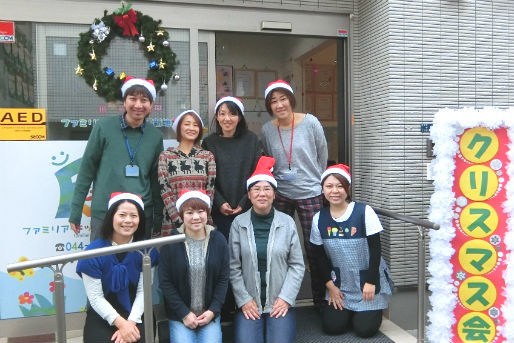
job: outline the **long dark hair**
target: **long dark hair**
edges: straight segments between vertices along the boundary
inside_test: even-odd
[[[113,222],[114,216],[117,211],[119,206],[123,203],[127,202],[131,203],[135,205],[137,209],[139,217],[139,224],[137,229],[133,235],[133,241],[138,241],[144,239],[145,229],[145,216],[144,212],[138,204],[132,200],[128,199],[123,199],[111,205],[104,219],[100,232],[100,237],[106,240],[111,240],[114,230],[113,226]]]
[[[225,104],[227,107],[230,113],[235,114],[239,117],[239,121],[234,134],[234,138],[240,137],[248,128],[247,123],[243,114],[240,109],[236,104],[231,101],[225,101],[218,106],[217,111],[211,123],[211,129],[214,125],[215,129],[214,134],[219,136],[223,136],[223,132],[221,127],[217,119],[218,113],[222,105]]]

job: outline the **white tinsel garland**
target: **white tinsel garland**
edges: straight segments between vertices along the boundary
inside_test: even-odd
[[[428,281],[431,293],[430,300],[433,308],[428,314],[430,324],[427,329],[427,337],[430,342],[437,343],[452,342],[452,333],[451,329],[456,320],[453,311],[457,303],[456,287],[453,283],[453,269],[450,260],[455,252],[451,244],[456,233],[452,223],[454,214],[453,209],[455,200],[455,195],[452,190],[454,181],[455,157],[459,150],[458,136],[462,134],[466,129],[480,126],[493,130],[503,126],[509,128],[510,141],[514,143],[514,109],[504,110],[493,108],[476,109],[466,108],[460,110],[442,109],[435,116],[430,135],[434,143],[434,152],[437,158],[432,161],[430,168],[434,181],[434,193],[431,198],[429,220],[440,225],[440,229],[430,231],[430,249],[431,259],[428,267],[431,277]],[[506,256],[507,268],[504,276],[506,281],[506,296],[507,300],[501,308],[506,321],[502,333],[508,341],[514,341],[514,256],[510,253]],[[512,251],[514,247],[514,162],[514,144],[511,143],[507,170],[509,181],[506,187],[508,200],[504,206],[508,216],[508,231],[505,238],[505,243],[508,251]]]
[[[504,210],[507,216],[507,231],[504,240],[506,248],[509,253],[506,256],[506,268],[503,276],[506,284],[505,294],[506,300],[501,308],[503,314],[505,319],[505,323],[502,334],[506,339],[507,342],[514,342],[514,257],[512,251],[514,251],[514,125],[511,124],[508,131],[510,142],[508,154],[509,163],[507,166],[507,173],[509,177],[506,187],[507,200],[504,204]],[[512,119],[514,117],[514,113],[509,113]]]

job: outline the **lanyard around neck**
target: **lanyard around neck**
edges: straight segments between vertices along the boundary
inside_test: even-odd
[[[277,129],[280,141],[285,155],[288,160],[289,171],[290,169],[291,171],[292,150],[293,145],[294,127],[295,117],[295,113],[293,112],[292,124],[290,141],[290,145],[289,154],[287,154],[281,135],[279,127],[279,122],[277,118]]]
[[[144,136],[144,131],[142,131],[142,133],[136,146],[133,153],[132,152],[125,129],[122,129],[122,132],[124,136],[126,145],[128,152],[130,160],[130,165],[134,165],[134,162],[136,155],[138,149],[142,140],[143,134]]]

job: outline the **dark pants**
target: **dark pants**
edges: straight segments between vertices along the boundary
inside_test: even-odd
[[[83,334],[83,343],[111,343],[111,337],[117,330],[116,326],[111,326],[92,309],[88,309]],[[141,337],[136,343],[145,343],[145,338],[144,325],[142,322],[141,324],[137,324]],[[127,318],[127,313],[126,312],[124,318]]]
[[[382,322],[382,310],[364,311],[358,312],[345,309],[341,310],[337,310],[332,307],[327,305],[323,310],[322,321],[323,331],[328,334],[333,335],[339,335],[352,329],[357,336],[365,338],[373,336],[377,333]]]
[[[311,278],[311,285],[314,305],[319,306],[324,305],[325,287],[318,269],[316,268],[315,257],[310,239],[310,235],[312,224],[312,219],[315,213],[319,211],[323,205],[323,194],[312,198],[296,200],[286,198],[277,193],[274,204],[276,209],[289,215],[293,218],[295,210],[298,214],[303,233],[304,245],[308,263],[310,268]]]
[[[213,210],[211,215],[214,223],[218,231],[220,231],[225,237],[228,243],[229,238],[230,228],[232,223],[236,216],[226,216],[222,214],[217,210]],[[223,305],[221,311],[221,321],[223,322],[232,321],[234,314],[236,310],[236,305],[232,289],[231,284],[229,283],[224,304]]]

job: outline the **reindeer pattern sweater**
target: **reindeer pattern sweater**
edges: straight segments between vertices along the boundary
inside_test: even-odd
[[[205,190],[212,202],[214,194],[214,190],[216,174],[216,166],[214,156],[210,151],[204,150],[198,146],[194,146],[188,155],[176,148],[169,148],[161,153],[159,157],[158,172],[158,177],[161,190],[161,194],[164,204],[164,216],[162,225],[161,236],[168,236],[173,228],[177,228],[183,223],[176,208],[175,204],[182,189],[195,190]]]

